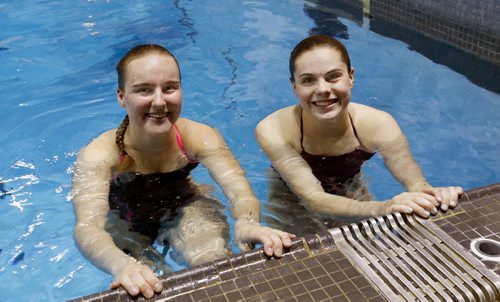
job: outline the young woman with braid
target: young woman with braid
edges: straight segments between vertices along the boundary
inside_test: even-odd
[[[259,203],[252,191],[237,160],[233,156],[218,131],[205,125],[180,117],[182,100],[181,77],[177,61],[169,51],[158,45],[139,45],[128,52],[117,65],[118,80],[117,99],[128,114],[118,129],[105,132],[80,151],[76,164],[73,185],[73,201],[76,218],[75,239],[84,255],[97,266],[113,275],[112,289],[121,286],[132,295],[142,294],[148,298],[162,290],[162,284],[151,268],[139,261],[155,239],[167,242],[179,257],[191,265],[201,264],[229,254],[227,247],[228,227],[219,202],[205,193],[202,187],[191,180],[190,171],[200,163],[206,167],[232,204],[232,214],[235,219],[235,239],[240,249],[247,250],[255,243],[262,243],[265,255],[281,257],[283,246],[288,247],[294,235],[261,226],[259,222]]]
[[[444,211],[456,205],[458,197],[462,192],[461,187],[433,187],[425,180],[419,167],[411,155],[407,140],[394,119],[387,113],[371,107],[351,102],[351,92],[354,81],[354,72],[346,49],[337,39],[317,34],[303,40],[292,50],[290,58],[290,81],[300,104],[281,109],[269,115],[256,126],[256,139],[272,163],[270,198],[266,206],[274,215],[267,215],[271,227],[277,226],[295,234],[300,235],[332,227],[339,223],[396,212],[413,213],[425,218],[436,213],[438,205]],[[361,165],[370,158],[379,151],[392,175],[408,190],[384,202],[373,201],[361,176]]]

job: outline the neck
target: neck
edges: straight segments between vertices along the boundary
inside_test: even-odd
[[[163,135],[151,135],[145,134],[141,129],[136,129],[130,124],[125,133],[125,146],[128,148],[138,152],[166,152],[164,151],[176,146],[176,140],[174,127],[172,127],[168,133]]]
[[[329,138],[336,137],[340,137],[344,136],[346,132],[350,130],[351,124],[347,108],[346,110],[342,111],[338,116],[330,120],[319,120],[303,111],[302,112],[303,133],[308,135],[306,136],[319,137]]]

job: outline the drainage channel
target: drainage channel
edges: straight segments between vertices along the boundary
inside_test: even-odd
[[[488,269],[476,258],[431,221],[405,215],[400,213],[366,220],[359,223],[344,226],[330,230],[337,246],[373,283],[389,301],[500,301],[500,277]],[[489,257],[498,260],[498,242],[481,238],[471,243],[471,250],[475,253],[476,249],[484,257]]]

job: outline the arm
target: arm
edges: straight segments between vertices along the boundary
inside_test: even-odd
[[[202,144],[197,146],[197,157],[208,170],[213,179],[218,183],[225,195],[232,202],[232,216],[236,219],[235,228],[235,237],[241,250],[247,250],[256,242],[262,243],[266,255],[281,257],[283,246],[288,247],[291,245],[291,239],[296,236],[266,227],[260,226],[260,205],[258,200],[255,196],[238,162],[229,149],[218,131],[203,125],[197,132],[202,139]]]
[[[461,187],[440,187],[434,188],[426,181],[418,164],[412,156],[408,142],[405,136],[401,131],[395,120],[389,114],[384,113],[379,123],[382,127],[377,129],[378,134],[383,134],[380,138],[378,144],[378,148],[386,166],[393,176],[397,180],[410,192],[422,192],[435,197],[433,201],[435,206],[441,205],[441,209],[445,211],[451,206],[456,206],[458,197],[463,191]],[[426,208],[433,213],[437,211],[434,207],[432,209]]]
[[[355,218],[362,218],[384,214],[384,204],[380,202],[370,201],[365,201],[361,202],[356,200],[337,195],[326,193],[318,180],[314,175],[310,167],[290,143],[283,139],[284,134],[279,132],[286,128],[272,126],[272,121],[264,121],[259,124],[256,129],[256,138],[259,144],[271,161],[272,165],[279,173],[283,179],[294,193],[301,199],[307,209],[312,212],[337,219],[348,220]]]
[[[73,181],[72,198],[76,220],[74,232],[75,240],[83,254],[95,265],[101,269],[113,275],[115,279],[112,284],[112,289],[121,286],[132,295],[137,295],[141,291],[145,297],[153,297],[153,290],[159,292],[163,289],[160,281],[147,266],[141,264],[121,251],[115,244],[111,236],[104,230],[108,218],[109,208],[108,198],[109,190],[109,182],[111,178],[112,157],[107,157],[103,142],[97,139],[81,151],[76,162]]]

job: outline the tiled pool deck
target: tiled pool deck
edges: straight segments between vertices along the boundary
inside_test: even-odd
[[[260,249],[163,276],[164,291],[150,300],[129,297],[122,289],[107,291],[80,298],[72,301],[255,301],[500,301],[500,255],[484,259],[471,253],[471,242],[477,238],[486,238],[500,243],[500,183],[468,191],[462,196],[460,204],[454,210],[438,214],[429,220],[418,219],[411,216],[393,215],[370,220],[295,240],[290,250],[279,260],[266,258]],[[480,250],[489,253],[499,253],[499,247],[484,245]],[[415,238],[415,242],[407,239]]]

